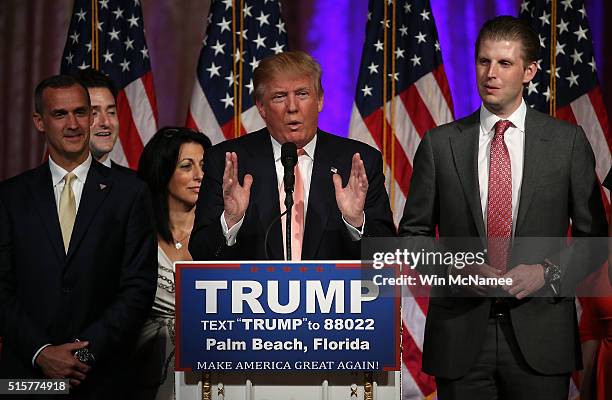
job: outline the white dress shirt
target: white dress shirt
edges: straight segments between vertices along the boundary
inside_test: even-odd
[[[307,212],[310,188],[317,138],[316,134],[311,141],[303,147],[305,154],[298,157],[298,162],[304,186],[304,207],[305,223],[306,225]],[[283,146],[270,135],[274,157],[277,179],[277,189],[280,191],[284,175],[284,168],[281,161],[281,147]],[[220,218],[223,233],[226,239],[227,246],[235,245],[238,232],[244,220],[244,216],[237,224],[228,229],[223,212]],[[360,240],[363,235],[365,224],[365,212],[364,215],[364,224],[359,228],[353,227],[342,217],[345,224],[348,230],[350,238],[354,241]]]
[[[505,119],[511,121],[513,125],[508,128],[504,135],[504,140],[509,152],[511,165],[512,187],[512,233],[514,234],[519,203],[523,173],[524,159],[525,131],[525,119],[527,107],[523,99],[520,105],[508,118],[501,118],[487,110],[485,106],[481,104],[480,113],[480,129],[478,153],[478,170],[479,188],[481,204],[485,229],[487,229],[488,180],[489,176],[490,148],[495,132],[494,126],[500,120]]]

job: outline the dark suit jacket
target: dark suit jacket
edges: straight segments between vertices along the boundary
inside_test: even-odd
[[[87,378],[75,393],[87,396],[97,394],[103,399],[104,390],[116,390],[118,383],[110,377],[121,368],[121,361],[128,345],[135,338],[151,307],[156,289],[156,243],[153,229],[150,196],[145,184],[135,177],[104,166],[94,160],[87,175],[67,255],[65,254],[48,163],[6,181],[0,184],[0,310],[4,318],[3,334],[4,345],[0,362],[0,377],[41,377],[40,370],[32,368],[31,361],[37,349],[46,344],[63,344],[77,339],[90,341],[91,350],[96,358],[96,364]]]
[[[592,150],[582,129],[528,108],[525,125],[524,168],[515,233],[515,244],[510,265],[538,263],[549,257],[563,269],[562,287],[566,291],[603,261],[605,254],[595,255],[582,243],[560,253],[559,240],[544,240],[536,246],[518,248],[517,243],[530,242],[525,237],[566,237],[571,220],[573,237],[606,236],[607,227],[599,189],[594,169],[595,163]],[[485,243],[486,237],[479,192],[477,161],[480,124],[478,111],[469,117],[439,127],[427,133],[417,150],[410,189],[399,231],[401,236],[434,236],[436,227],[441,238],[478,237]],[[423,371],[444,378],[457,378],[465,374],[474,363],[480,351],[492,301],[480,298],[443,298],[433,292],[430,301],[425,332]],[[522,301],[514,301],[511,318],[518,344],[528,364],[538,372],[546,374],[566,373],[581,368],[581,359],[573,297],[560,298],[535,297]]]
[[[236,139],[223,142],[206,151],[204,165],[204,179],[197,205],[194,228],[190,241],[190,252],[195,260],[265,260],[264,239],[266,228],[280,212],[277,178],[271,141],[267,128]],[[302,259],[360,259],[360,241],[351,241],[336,202],[331,170],[335,166],[346,185],[351,169],[351,160],[354,153],[359,152],[364,162],[369,184],[365,205],[365,225],[364,236],[395,236],[395,231],[382,172],[382,159],[380,153],[366,144],[326,133],[318,130],[305,225]],[[247,172],[253,176],[249,205],[235,245],[228,247],[221,228],[220,217],[224,209],[222,193],[222,179],[225,161],[225,152],[234,151],[238,156],[238,172],[240,183]],[[281,225],[278,221],[272,227],[269,240],[269,251],[271,259],[283,259],[282,234]]]
[[[118,170],[129,174],[136,175],[136,171],[133,170],[133,169],[126,167],[111,160],[111,168],[115,168]]]

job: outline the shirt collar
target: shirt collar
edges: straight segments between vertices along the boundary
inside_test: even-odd
[[[480,122],[481,130],[483,135],[488,135],[492,132],[495,125],[498,121],[503,119],[489,111],[484,105],[481,105],[480,112]],[[517,109],[506,119],[512,122],[513,126],[523,132],[525,131],[525,118],[527,110],[527,107],[524,99],[521,99],[521,103]]]
[[[49,156],[49,167],[51,172],[52,180],[53,187],[57,186],[64,178],[68,171],[67,171],[54,162],[51,156]],[[78,166],[72,171],[76,176],[77,180],[83,183],[85,182],[88,172],[92,163],[92,157],[90,153],[87,158],[83,163]]]
[[[317,138],[316,133],[311,141],[303,147],[305,154],[309,157],[314,161],[314,154],[316,146]],[[271,143],[272,141],[273,153],[275,162],[279,161],[281,157],[281,144],[273,138],[270,134]]]
[[[104,166],[111,168],[112,166],[111,160],[110,157],[106,157],[106,159],[105,160],[101,162]]]

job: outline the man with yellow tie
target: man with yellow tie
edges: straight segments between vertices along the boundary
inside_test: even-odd
[[[206,152],[204,166],[204,180],[197,204],[194,228],[190,242],[190,252],[195,260],[220,259],[251,260],[286,259],[288,247],[293,260],[334,259],[360,259],[361,238],[365,236],[394,236],[395,232],[387,194],[385,189],[381,153],[364,143],[329,134],[318,129],[318,114],[323,108],[323,89],[321,83],[321,67],[311,56],[302,52],[286,52],[271,56],[261,61],[254,72],[253,80],[255,103],[266,127],[237,139],[225,141]],[[282,148],[288,143],[294,143],[298,150],[296,157],[294,203],[292,214],[291,245],[287,246],[283,225],[275,218],[285,211],[284,194]]]
[[[34,125],[45,136],[49,154],[49,162],[0,184],[0,307],[4,345],[0,365],[0,378],[68,378],[75,397],[110,398],[121,384],[116,371],[147,315],[154,297],[156,278],[156,253],[149,194],[146,185],[133,176],[105,167],[93,159],[89,150],[91,111],[89,95],[85,87],[72,76],[57,75],[44,80],[36,87]]]

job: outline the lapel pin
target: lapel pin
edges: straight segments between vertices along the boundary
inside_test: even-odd
[[[107,186],[106,184],[99,184],[100,190],[104,190]]]
[[[337,174],[338,172],[337,168],[333,167],[332,168],[331,166],[330,171],[333,174]]]

